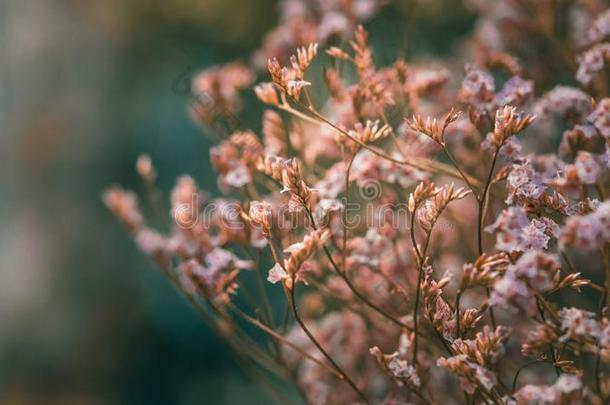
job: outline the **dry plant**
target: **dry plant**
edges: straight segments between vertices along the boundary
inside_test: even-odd
[[[466,2],[479,16],[472,37],[465,41],[461,58],[470,60],[463,73],[428,63],[399,59],[389,66],[377,66],[367,30],[356,22],[368,19],[383,5],[375,1],[314,2],[286,0],[279,24],[253,58],[252,67],[237,63],[203,70],[193,81],[193,93],[206,101],[192,106],[198,122],[219,134],[220,142],[209,152],[224,198],[208,199],[189,175],[180,177],[170,195],[172,221],[166,234],[148,227],[135,194],[115,186],[104,193],[104,202],[181,293],[238,354],[244,366],[280,402],[285,403],[297,393],[306,404],[381,403],[604,404],[610,401],[610,106],[607,62],[610,57],[610,12],[598,1],[520,0]],[[265,107],[261,135],[243,128],[226,134],[214,122],[237,116],[244,105],[240,94],[253,83],[264,58],[267,79],[252,88]],[[150,208],[159,207],[156,172],[149,157],[143,156],[136,162]],[[532,50],[547,49],[548,55],[532,57]],[[253,338],[253,328],[266,335],[267,339]]]

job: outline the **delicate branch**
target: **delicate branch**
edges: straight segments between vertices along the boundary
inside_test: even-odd
[[[347,383],[367,405],[371,405],[366,397],[358,387],[324,349],[309,330],[300,317],[298,313],[295,301],[295,296],[294,279],[292,288],[285,288],[285,292],[294,317],[301,328],[324,357],[330,362],[337,372],[341,375],[341,379]]]

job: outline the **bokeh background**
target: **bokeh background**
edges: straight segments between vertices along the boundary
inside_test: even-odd
[[[0,249],[0,404],[263,404],[271,401],[239,368],[224,345],[209,331],[138,249],[100,201],[101,190],[114,183],[136,189],[140,188],[133,166],[139,153],[150,153],[157,168],[160,188],[167,193],[178,174],[191,173],[202,187],[216,192],[216,178],[209,165],[208,150],[212,142],[188,116],[188,79],[201,68],[241,58],[246,60],[279,18],[275,0],[0,0]],[[473,16],[452,0],[430,0],[417,7],[413,1],[395,1],[368,24],[380,62],[392,59],[408,40],[410,56],[440,56],[453,52],[460,39],[472,29]],[[244,124],[258,131],[261,108],[250,94],[248,99],[256,106],[246,111]]]

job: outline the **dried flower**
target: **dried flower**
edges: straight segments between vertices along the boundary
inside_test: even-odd
[[[561,233],[560,240],[561,246],[572,246],[580,250],[587,251],[593,251],[601,248],[610,241],[610,202],[607,201],[601,204],[592,212],[586,215],[569,217]]]
[[[144,154],[140,155],[136,163],[136,171],[142,178],[145,182],[150,183],[154,182],[156,175],[155,169],[152,164],[152,161],[149,155]]]
[[[492,139],[492,143],[497,147],[501,147],[507,139],[527,128],[534,120],[536,116],[530,115],[525,115],[518,113],[515,107],[511,106],[506,106],[496,111],[495,121],[495,125]]]
[[[595,74],[604,69],[606,63],[610,58],[610,43],[602,43],[595,46],[588,50],[579,57],[579,66],[576,75],[576,79],[583,84],[586,85],[590,84]]]
[[[255,94],[263,103],[275,106],[279,104],[279,100],[278,95],[274,86],[273,83],[263,82],[254,87]]]
[[[357,123],[354,125],[354,129],[348,132],[352,137],[358,140],[363,143],[371,143],[384,138],[388,136],[392,131],[392,129],[389,125],[385,124],[379,128],[379,120],[371,121],[367,120],[364,126],[362,123]]]
[[[414,367],[407,362],[408,361],[402,358],[398,351],[388,355],[383,354],[379,348],[376,346],[369,349],[370,353],[374,356],[380,366],[384,368],[390,376],[392,376],[399,386],[405,385],[411,389],[417,391],[421,385],[421,381]]]
[[[272,217],[271,206],[268,202],[262,201],[251,201],[250,204],[248,218],[253,225],[258,226],[262,228],[263,235],[267,238],[269,238],[271,234],[271,223]]]
[[[123,190],[121,187],[115,186],[104,192],[103,199],[104,203],[113,213],[130,231],[134,232],[142,226],[143,220],[138,205],[138,201],[136,195],[132,192]]]
[[[460,112],[452,109],[445,117],[442,122],[437,122],[436,118],[432,119],[428,116],[424,122],[423,117],[414,115],[412,120],[406,119],[406,124],[415,131],[422,133],[430,138],[439,144],[443,146],[445,145],[444,137],[446,128],[458,119]]]

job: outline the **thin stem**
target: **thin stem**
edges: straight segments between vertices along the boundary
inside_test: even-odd
[[[461,178],[460,174],[458,173],[449,166],[433,160],[425,158],[413,158],[410,160],[399,160],[353,137],[346,131],[337,126],[320,114],[315,111],[311,110],[304,106],[314,117],[305,114],[289,105],[284,95],[282,95],[282,101],[277,107],[307,121],[320,125],[324,124],[334,129],[352,141],[376,155],[396,164],[413,167],[425,171],[439,172],[457,178]],[[477,179],[471,179],[471,182],[477,182]],[[302,104],[298,100],[297,103]]]
[[[459,289],[457,295],[456,294],[455,306],[456,322],[456,326],[458,338],[462,338],[461,330],[460,325],[460,302],[463,291],[462,289]]]
[[[556,366],[557,360],[552,342],[550,343],[549,344],[549,348],[551,356],[552,361],[555,368],[556,374],[558,378],[560,374],[560,370],[558,366]],[[544,311],[541,306],[539,301],[541,300],[537,299],[537,307],[540,315],[543,321],[546,322],[546,317],[545,319]]]
[[[574,265],[565,251],[561,250],[560,253],[562,257],[566,263],[569,269],[571,274],[578,273]],[[605,294],[605,289],[604,287],[590,281],[585,285],[595,290],[604,294]]]
[[[461,169],[452,155],[447,147],[443,144],[442,147],[445,153],[464,181],[467,184],[476,200],[479,201],[480,198],[478,192],[471,183],[467,176],[465,174]]]
[[[342,379],[342,376],[335,370],[308,353],[292,342],[271,328],[256,319],[251,317],[242,311],[237,307],[231,304],[230,308],[240,317],[247,322],[255,326],[275,339],[285,344],[305,357],[315,363],[323,367],[336,376]]]
[[[347,224],[347,209],[349,205],[349,189],[350,173],[354,160],[356,156],[360,150],[359,146],[358,149],[354,152],[349,161],[348,165],[346,169],[345,184],[345,199],[344,197],[345,204],[342,217],[343,225],[342,253],[342,257],[343,273],[347,274],[347,237],[348,233]]]
[[[417,210],[417,206],[415,206],[411,215],[411,223],[410,232],[411,240],[415,250],[417,258],[417,263],[418,277],[416,289],[416,295],[413,313],[414,333],[413,356],[413,363],[417,365],[418,337],[418,313],[421,290],[422,272],[423,274],[422,267],[423,258],[418,249],[417,242],[415,236],[415,215]]]
[[[487,204],[487,198],[493,174],[499,153],[502,146],[501,144],[494,153],[491,166],[487,178],[483,191],[479,200],[478,213],[477,238],[478,250],[479,256],[483,254],[482,236],[483,228],[484,216]],[[489,305],[489,313],[493,328],[496,329],[496,322],[493,308]],[[490,290],[487,286],[486,291],[489,300],[490,295]]]
[[[323,245],[323,250],[333,269],[343,280],[354,295],[373,310],[398,326],[411,330],[410,326],[390,315],[384,310],[372,302],[358,291],[345,273],[340,270],[327,247]],[[311,211],[307,206],[303,206],[308,214],[312,228],[317,231],[317,227]]]
[[[497,160],[499,153],[501,147],[498,147],[494,153],[492,162],[483,191],[479,200],[478,219],[477,234],[478,250],[479,256],[483,254],[482,236],[483,228],[484,217],[484,213],[487,203],[487,198],[494,170]]]
[[[348,383],[352,389],[356,392],[360,399],[368,405],[370,405],[370,403],[366,397],[358,387],[324,349],[309,330],[300,317],[295,302],[295,288],[285,288],[285,292],[292,310],[293,315],[296,321],[311,341],[325,358],[329,361],[338,373],[342,376],[341,379]]]
[[[516,390],[517,385],[519,376],[524,369],[529,366],[538,363],[543,363],[546,361],[542,360],[535,360],[528,362],[520,366],[514,376],[511,388],[511,391],[513,394]]]

